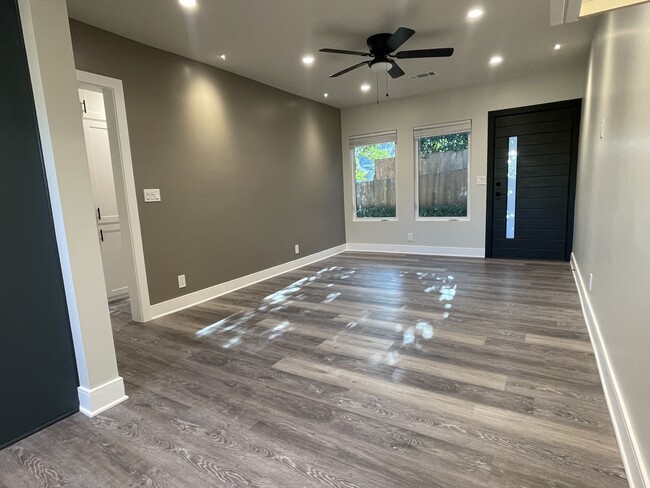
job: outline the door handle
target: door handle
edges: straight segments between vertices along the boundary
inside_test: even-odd
[[[103,231],[104,230],[100,229],[100,238],[101,242],[104,242],[104,238]]]
[[[101,220],[101,212],[99,206],[97,209],[97,219],[100,220]]]

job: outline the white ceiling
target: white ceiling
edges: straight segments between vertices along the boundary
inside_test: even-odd
[[[192,58],[293,93],[338,107],[344,107],[376,102],[376,74],[366,66],[332,80],[329,75],[367,58],[316,52],[323,47],[367,51],[366,37],[377,32],[394,32],[398,26],[412,27],[417,32],[400,50],[436,47],[453,47],[457,50],[452,58],[398,61],[407,76],[389,82],[391,99],[457,86],[478,84],[535,72],[560,69],[584,62],[597,20],[591,17],[574,23],[550,27],[550,9],[548,0],[197,0],[198,6],[193,10],[183,9],[176,0],[68,0],[69,13],[72,18],[158,48]],[[476,21],[467,21],[466,12],[476,6],[484,7],[485,15]],[[493,54],[503,55],[504,62],[495,68],[487,64]],[[437,76],[411,81],[409,76],[433,70]],[[307,54],[313,54],[317,61],[307,68],[300,59]],[[380,99],[385,99],[385,78],[380,76]],[[367,82],[374,88],[368,93],[362,93],[359,86]],[[563,46],[558,52],[552,49],[557,42]],[[226,62],[218,57],[226,53]]]

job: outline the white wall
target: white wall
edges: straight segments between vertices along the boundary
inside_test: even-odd
[[[476,177],[487,174],[487,127],[489,111],[583,97],[586,70],[585,66],[576,66],[572,71],[538,74],[503,82],[443,91],[430,94],[346,109],[342,110],[342,140],[346,228],[347,242],[351,244],[396,245],[407,245],[407,233],[414,233],[413,246],[417,246],[417,252],[427,251],[422,246],[436,246],[430,250],[454,254],[484,255],[485,239],[486,186],[476,185]],[[454,121],[472,119],[473,126],[470,153],[469,221],[415,221],[415,161],[413,135],[413,126]],[[397,203],[398,221],[381,222],[353,221],[353,195],[352,164],[348,141],[351,135],[381,131],[397,129]],[[436,83],[432,81],[404,81],[408,83]]]
[[[583,279],[587,282],[589,273],[593,273],[593,289],[586,294],[598,326],[612,376],[616,385],[632,436],[636,438],[638,459],[647,471],[650,465],[650,281],[650,192],[646,186],[650,178],[650,55],[650,5],[640,5],[605,15],[593,42],[583,116],[577,193],[574,255]],[[600,138],[601,122],[605,119],[604,139]]]
[[[105,289],[99,244],[94,214],[94,205],[84,139],[69,25],[65,0],[19,0],[19,7],[34,97],[56,233],[70,319],[79,379],[80,411],[91,415],[125,399],[123,380],[118,375],[117,365]]]

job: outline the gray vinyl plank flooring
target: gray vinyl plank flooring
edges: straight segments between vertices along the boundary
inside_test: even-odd
[[[625,487],[627,482],[570,268],[566,263],[472,259],[353,253],[347,252],[145,324],[131,323],[128,299],[110,304],[119,367],[130,399],[91,420],[79,413],[0,451],[0,487],[271,487]]]

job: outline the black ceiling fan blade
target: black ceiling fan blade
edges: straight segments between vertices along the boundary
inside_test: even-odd
[[[435,49],[426,49],[418,50],[402,51],[393,56],[396,58],[401,59],[427,58],[436,57],[448,57],[452,56],[454,52],[454,48],[437,48]]]
[[[392,67],[388,72],[389,75],[394,79],[398,78],[404,75],[405,73],[397,64],[395,61],[390,60]]]
[[[387,52],[390,53],[394,52],[396,50],[416,33],[413,29],[403,27],[399,27],[396,32],[387,39],[386,44]]]
[[[336,49],[324,48],[325,49],[320,49],[319,52],[328,53],[343,54],[350,55],[354,55],[370,57],[372,55],[369,53],[354,51]]]
[[[332,75],[330,75],[330,78],[335,78],[347,73],[360,67],[369,64],[369,61],[365,61],[345,69]]]

